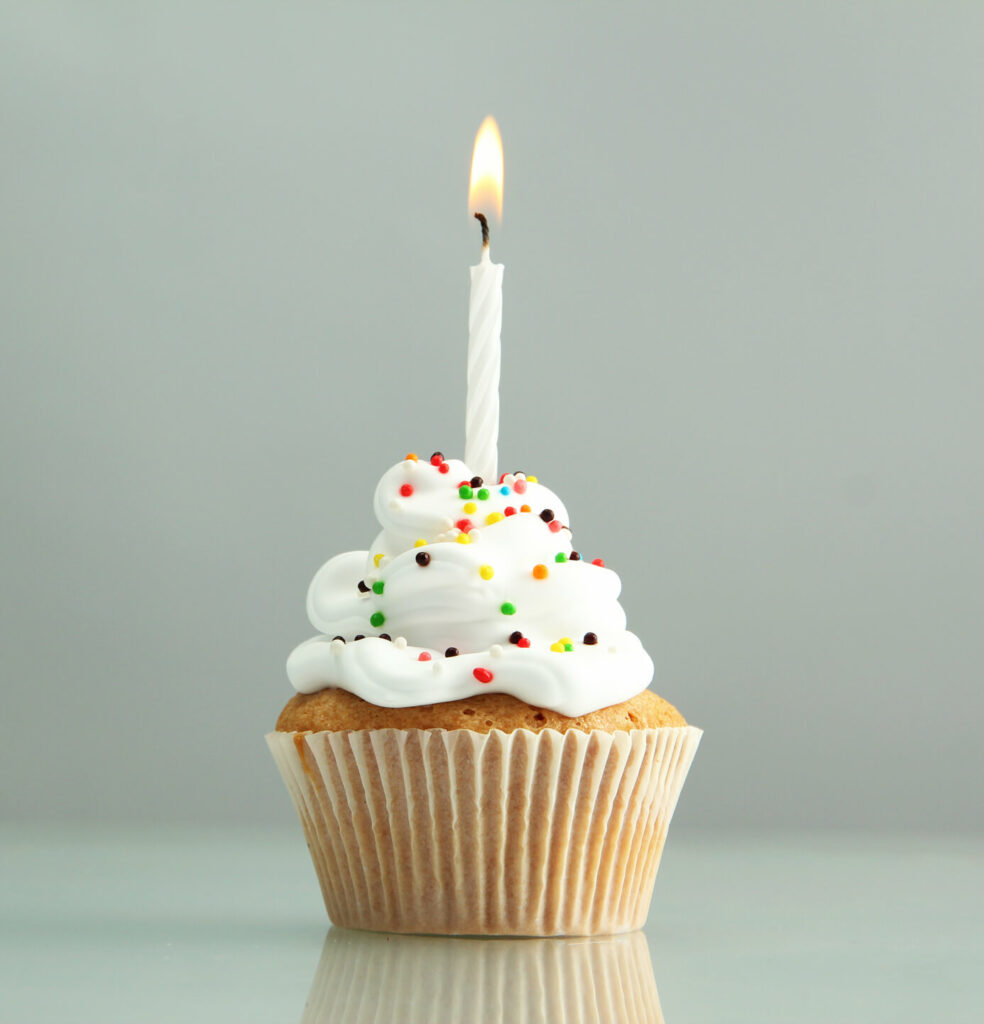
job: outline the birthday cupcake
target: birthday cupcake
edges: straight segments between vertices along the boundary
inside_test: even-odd
[[[649,689],[654,665],[636,636],[626,630],[618,576],[601,561],[574,550],[566,507],[535,477],[516,472],[487,482],[438,452],[428,462],[411,455],[383,474],[373,504],[382,529],[369,550],[336,555],[317,572],[308,593],[307,612],[319,635],[295,648],[286,667],[297,694],[288,702],[267,741],[300,814],[330,919],[341,926],[393,932],[488,935],[586,935],[633,931],[645,921],[670,818],[702,733]]]

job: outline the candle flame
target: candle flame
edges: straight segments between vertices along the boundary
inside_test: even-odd
[[[488,115],[481,125],[476,136],[472,160],[469,193],[469,212],[490,215],[494,213],[498,221],[502,221],[504,165],[502,141],[498,126],[494,118]]]

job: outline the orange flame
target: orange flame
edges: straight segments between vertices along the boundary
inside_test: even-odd
[[[476,136],[473,153],[469,191],[469,212],[473,214],[480,212],[488,216],[494,213],[498,221],[502,221],[504,164],[502,141],[498,126],[494,118],[488,115],[481,125]]]

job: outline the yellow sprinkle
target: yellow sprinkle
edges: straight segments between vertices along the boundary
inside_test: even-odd
[[[570,637],[562,637],[559,642],[561,645],[572,644],[573,642]]]
[[[525,479],[529,482],[535,483],[539,482],[537,477],[532,475],[528,475]]]
[[[564,652],[565,650],[564,644],[559,642],[555,642],[550,646],[550,650],[556,652]]]
[[[374,565],[378,568],[382,559],[386,556],[381,552],[374,555]]]
[[[425,546],[428,542],[422,538],[418,538],[414,543],[414,547],[418,547]]]
[[[405,460],[410,461],[414,461],[414,462],[418,461],[418,456],[414,453],[409,453],[405,456]]]
[[[498,512],[494,512],[489,514],[486,518],[486,524],[490,525],[504,519],[503,513]]]
[[[455,538],[458,543],[463,544],[467,544],[471,543],[471,539],[468,533],[462,532]]]
[[[464,506],[464,512],[468,514],[476,513],[477,509],[477,504],[473,502],[467,502]]]
[[[494,575],[494,569],[489,565],[482,565],[479,569],[480,576],[485,580],[490,580]]]

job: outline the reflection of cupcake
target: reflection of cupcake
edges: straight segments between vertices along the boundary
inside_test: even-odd
[[[300,1024],[328,1024],[335,1021],[398,1022],[402,1024],[521,1024],[536,1022],[618,1022],[622,1024],[663,1024],[662,1015],[645,934],[553,940],[449,939],[415,936],[386,937],[333,929],[328,934]]]
[[[491,486],[437,452],[427,464],[411,456],[385,473],[375,492],[375,512],[383,528],[370,551],[341,554],[321,568],[308,591],[308,614],[322,635],[299,646],[288,660],[288,674],[299,693],[288,703],[268,741],[299,811],[331,919],[339,925],[400,932],[539,935],[612,933],[639,928],[645,919],[669,820],[701,734],[647,688],[653,673],[652,661],[625,625],[616,574],[573,551],[566,509],[536,478],[510,473]]]

